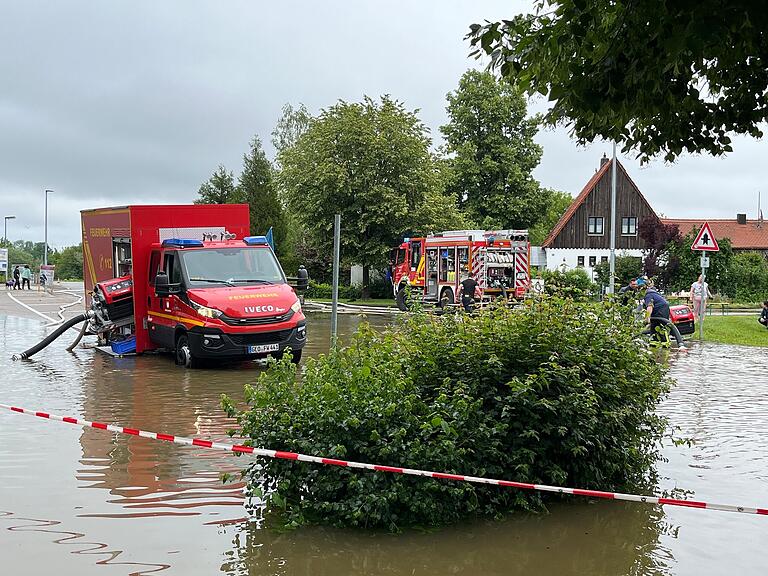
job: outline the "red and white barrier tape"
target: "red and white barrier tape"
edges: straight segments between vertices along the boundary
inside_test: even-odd
[[[654,504],[762,515],[768,515],[768,508],[759,508],[648,496],[535,484],[413,469],[364,463],[306,455],[297,453],[264,449],[243,445],[235,445],[158,433],[69,417],[0,404],[0,408],[4,408],[15,412],[92,428],[181,444],[274,458],[361,469],[475,483],[495,485],[515,488],[575,495],[606,499],[620,500]]]

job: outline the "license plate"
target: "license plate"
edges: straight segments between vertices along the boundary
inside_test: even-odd
[[[265,344],[263,345],[251,345],[247,346],[249,354],[257,354],[262,353],[275,352],[279,351],[279,344]]]

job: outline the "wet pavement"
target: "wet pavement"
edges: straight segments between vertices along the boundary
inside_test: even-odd
[[[6,574],[229,574],[233,575],[448,574],[764,574],[768,539],[768,518],[608,501],[590,502],[582,498],[552,507],[548,515],[514,515],[501,522],[474,522],[429,533],[379,534],[312,527],[283,534],[246,520],[241,483],[221,484],[220,474],[237,471],[247,460],[229,454],[114,434],[0,411],[0,553]],[[0,315],[0,402],[159,432],[226,441],[230,425],[218,406],[221,392],[241,399],[243,384],[257,378],[259,369],[244,363],[222,369],[183,370],[165,355],[115,359],[85,348],[70,354],[64,350],[71,339],[64,337],[29,362],[11,362],[10,355],[29,346],[44,336],[44,321]],[[686,490],[689,499],[768,507],[768,381],[763,350],[709,344],[670,356],[671,374],[678,383],[660,409],[680,428],[677,435],[696,439],[694,447],[666,445],[664,462],[659,462],[660,491]],[[310,339],[305,355],[317,355],[328,349],[329,316],[309,315]],[[339,317],[341,336],[354,332],[361,318],[348,315]],[[385,316],[370,319],[380,325],[391,321]]]

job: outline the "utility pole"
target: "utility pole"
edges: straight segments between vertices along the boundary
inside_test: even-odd
[[[53,190],[45,189],[45,211],[44,232],[45,236],[44,257],[43,264],[47,266],[48,239],[48,232],[47,228],[48,220],[48,194],[53,192]]]
[[[340,214],[336,214],[334,218],[334,238],[333,259],[332,300],[331,323],[331,349],[335,348],[337,341],[337,322],[338,300],[339,276],[340,244],[340,226],[341,218]]]
[[[616,228],[616,187],[617,173],[616,144],[614,140],[613,144],[611,184],[611,220],[610,225],[611,229],[610,234],[610,256],[609,260],[610,272],[610,276],[608,290],[608,294],[614,294],[615,288],[615,262]]]

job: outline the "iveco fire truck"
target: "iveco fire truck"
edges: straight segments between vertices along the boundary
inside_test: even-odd
[[[520,299],[530,287],[530,247],[527,230],[504,230],[494,231],[472,230],[447,231],[418,238],[405,238],[402,244],[392,252],[391,269],[394,293],[399,309],[407,309],[406,293],[442,307],[458,302],[460,282],[469,275],[477,281],[480,300],[488,301],[500,297]]]
[[[256,358],[281,355],[289,347],[296,362],[306,342],[306,321],[299,301],[265,237],[249,235],[249,206],[241,205],[129,206],[82,211],[82,222],[85,288],[89,298],[91,330],[112,345],[127,338],[134,340],[136,353],[159,348],[174,352],[178,365],[193,366],[199,359]]]

